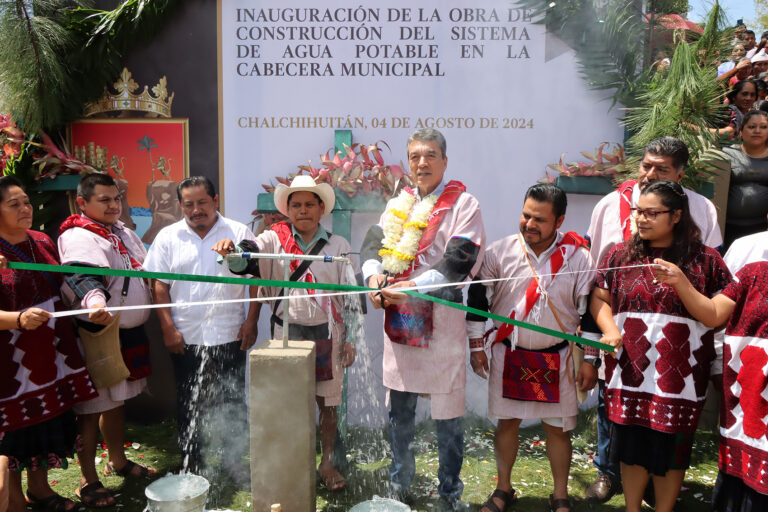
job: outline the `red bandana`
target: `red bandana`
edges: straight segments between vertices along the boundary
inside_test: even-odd
[[[637,180],[629,180],[624,182],[619,186],[618,190],[620,197],[619,213],[620,215],[620,224],[624,241],[628,241],[632,237],[631,224],[631,218],[632,196],[634,188],[638,183]]]
[[[130,261],[131,268],[134,270],[143,270],[141,264],[131,257],[126,248],[118,236],[113,233],[104,226],[81,215],[71,215],[61,225],[59,231],[59,235],[69,229],[77,227],[84,229],[96,234],[109,241],[112,245],[113,249],[119,253],[125,260]]]
[[[270,229],[277,234],[283,249],[287,254],[291,254],[304,255],[304,254],[294,237],[290,222],[282,221],[272,225]],[[311,283],[315,282],[312,272],[308,270],[304,275],[303,282]],[[296,270],[300,264],[300,260],[291,260],[289,267],[292,273]],[[309,294],[315,294],[315,289],[306,289]]]

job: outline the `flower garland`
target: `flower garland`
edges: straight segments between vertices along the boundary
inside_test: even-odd
[[[382,259],[382,266],[384,270],[394,275],[399,274],[407,270],[415,258],[423,232],[427,226],[429,217],[438,199],[435,195],[429,195],[417,204],[414,192],[408,188],[404,188],[395,200],[391,208],[386,211],[383,222],[384,238],[382,242],[383,248],[378,252]]]

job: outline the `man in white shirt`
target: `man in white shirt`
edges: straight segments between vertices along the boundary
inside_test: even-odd
[[[629,240],[636,230],[630,210],[635,207],[641,191],[653,182],[668,180],[681,183],[689,156],[688,147],[681,140],[671,137],[663,137],[652,141],[646,146],[636,180],[629,180],[619,185],[618,189],[602,198],[594,208],[587,235],[591,240],[590,252],[595,263],[599,267],[603,259],[616,244]],[[604,412],[603,393],[605,386],[604,371],[601,367],[598,383],[600,390],[598,404],[598,456],[593,460],[600,475],[586,491],[587,500],[603,503],[616,493],[620,486],[620,471],[617,463],[612,463],[607,455],[610,438],[610,424]],[[684,189],[688,198],[691,215],[701,231],[702,243],[715,249],[724,243],[718,224],[716,207],[709,199],[689,189]],[[582,319],[581,327],[584,337],[600,340],[599,329],[588,312]]]
[[[724,260],[733,275],[746,265],[750,263],[761,261],[768,261],[768,230],[739,238],[734,241],[724,256]]]
[[[204,307],[177,307],[157,310],[165,345],[170,353],[176,378],[178,435],[182,456],[182,469],[197,472],[205,462],[203,450],[212,441],[222,446],[222,465],[236,483],[248,482],[248,475],[240,460],[247,447],[245,389],[245,367],[247,350],[254,344],[257,333],[258,310],[251,307],[246,317],[245,303],[212,305]],[[154,272],[176,273],[235,277],[226,266],[217,264],[217,254],[210,249],[219,239],[254,240],[254,236],[245,225],[226,218],[218,213],[218,196],[210,180],[200,175],[182,180],[177,191],[184,219],[162,229],[151,246],[145,264],[145,269]],[[155,303],[170,303],[240,299],[245,297],[246,286],[159,279],[152,282]],[[256,297],[256,287],[249,287],[250,295]]]

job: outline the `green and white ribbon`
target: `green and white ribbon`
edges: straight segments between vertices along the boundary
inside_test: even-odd
[[[311,297],[318,297],[377,292],[381,290],[360,286],[323,283],[315,283],[249,278],[126,270],[105,268],[18,262],[9,262],[8,267],[12,269],[50,272],[150,279],[200,282],[283,288],[323,290],[331,293],[315,294]],[[537,325],[513,319],[418,292],[415,288],[398,288],[396,291],[418,298],[490,319],[509,324],[543,334],[597,348],[609,352],[614,352],[613,346]],[[107,307],[106,311],[113,312],[135,309],[153,309],[175,307],[209,306],[215,304],[262,302],[280,299],[301,299],[310,297],[283,296],[283,297],[233,299],[224,300],[129,306]],[[53,317],[60,317],[86,314],[92,310],[74,310],[53,313]],[[454,286],[470,284],[466,282],[442,284],[437,286]]]

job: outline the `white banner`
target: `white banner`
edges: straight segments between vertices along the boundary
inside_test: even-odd
[[[326,0],[220,0],[222,187],[226,215],[247,223],[262,187],[310,160],[318,167],[321,154],[333,149],[334,129],[352,129],[353,141],[368,144],[384,139],[393,150],[383,152],[386,163],[406,162],[405,141],[412,130],[425,127],[440,129],[447,138],[448,167],[445,179],[460,179],[481,202],[489,242],[517,231],[524,190],[544,176],[547,163],[556,163],[564,152],[567,160],[581,159],[579,151],[592,151],[604,141],[621,142],[624,134],[617,120],[621,112],[610,107],[606,91],[591,92],[578,74],[575,53],[533,21],[529,12],[508,1],[493,0],[397,1],[389,2]],[[585,233],[592,208],[599,196],[571,196],[565,227]],[[353,222],[353,247],[358,247],[374,216],[366,215]],[[477,412],[484,413],[485,401],[474,400]]]

